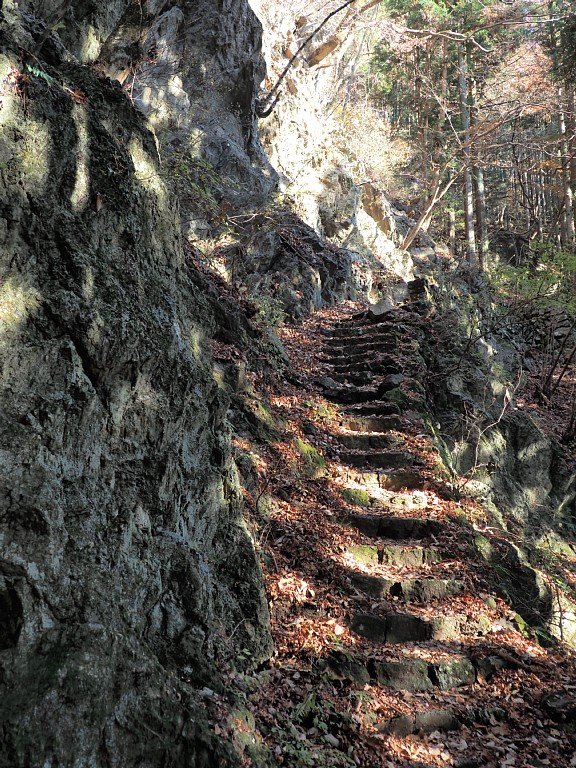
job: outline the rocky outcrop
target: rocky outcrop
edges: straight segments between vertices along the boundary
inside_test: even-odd
[[[219,686],[216,664],[253,665],[269,656],[271,646],[267,608],[253,543],[242,519],[242,504],[226,418],[229,397],[214,370],[210,347],[222,307],[184,257],[177,211],[158,175],[159,162],[155,140],[119,85],[75,62],[74,58],[95,59],[104,40],[138,4],[68,4],[60,40],[70,47],[67,54],[56,38],[42,37],[52,19],[49,3],[5,4],[0,71],[2,82],[0,117],[0,345],[2,366],[0,384],[0,679],[1,765],[239,765],[233,747],[213,734],[205,724],[208,699]]]
[[[479,499],[488,512],[497,535],[490,534],[478,546],[478,553],[501,571],[502,590],[525,620],[558,639],[573,643],[576,637],[575,606],[559,589],[541,579],[540,571],[551,571],[566,555],[573,557],[573,530],[575,487],[574,470],[557,441],[539,427],[530,414],[516,404],[517,389],[521,391],[523,343],[519,320],[513,333],[494,316],[489,287],[478,278],[459,279],[453,275],[435,292],[444,311],[435,319],[436,339],[424,353],[430,364],[429,401],[442,435],[438,440],[445,462],[452,469],[456,493]]]
[[[522,386],[523,342],[518,322],[512,334],[493,312],[489,288],[480,281],[470,284],[458,280],[456,291],[449,281],[435,292],[440,303],[454,302],[451,307],[444,307],[436,322],[437,338],[426,354],[434,369],[430,381],[435,411],[444,432],[456,473],[464,478],[467,490],[473,489],[493,505],[494,512],[515,519],[533,536],[548,529],[550,522],[547,513],[569,506],[573,480],[570,468],[563,460],[561,448],[554,439],[542,432],[527,412],[517,407],[516,397]]]
[[[354,23],[349,9],[335,15],[324,28],[325,8],[310,12],[310,16],[294,19],[291,10],[278,4],[254,0],[253,5],[263,23],[263,51],[268,68],[267,88],[272,88],[296,52],[316,29],[320,29],[294,60],[281,85],[279,102],[272,113],[259,123],[262,142],[273,165],[279,173],[279,190],[292,198],[303,221],[315,231],[345,252],[354,278],[354,288],[375,298],[382,289],[376,276],[384,270],[400,284],[414,278],[414,266],[411,256],[397,248],[413,222],[393,206],[378,185],[369,181],[342,134],[342,126],[334,117],[344,95],[337,89],[347,82],[352,62],[348,52],[354,39]]]
[[[175,152],[177,164],[188,171],[198,156],[209,164],[217,182],[217,202],[226,201],[236,207],[261,205],[275,186],[276,175],[260,145],[254,106],[258,85],[265,75],[264,61],[261,55],[261,25],[246,0],[191,1],[155,0],[139,3],[128,0],[116,0],[103,6],[92,2],[72,3],[9,0],[4,5],[4,15],[20,45],[43,61],[56,62],[62,57],[75,59],[94,68],[123,85],[136,107],[146,115],[156,134],[166,161]],[[192,199],[182,199],[183,220],[193,235],[209,225],[200,219]]]

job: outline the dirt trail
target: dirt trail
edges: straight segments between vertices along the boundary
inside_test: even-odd
[[[283,339],[295,370],[293,384],[272,398],[276,415],[283,415],[308,451],[295,455],[280,439],[274,459],[268,457],[266,497],[273,500],[259,522],[277,652],[272,664],[252,681],[251,699],[257,724],[279,763],[288,766],[452,766],[485,768],[576,765],[573,731],[575,681],[571,656],[558,647],[545,649],[520,631],[511,608],[497,596],[498,575],[477,559],[472,546],[473,526],[482,527],[482,511],[468,501],[454,501],[441,461],[424,425],[426,365],[420,351],[429,323],[420,313],[424,305],[417,295],[404,305],[379,315],[358,306],[337,307],[318,314],[302,326],[286,330]]]

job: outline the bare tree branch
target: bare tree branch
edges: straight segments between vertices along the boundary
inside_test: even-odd
[[[283,81],[299,55],[312,39],[316,36],[332,17],[357,1],[358,0],[348,0],[325,17],[318,27],[309,35],[299,47],[296,52],[291,58],[274,85],[267,95],[262,99],[258,99],[256,107],[256,111],[258,115],[266,112],[277,93]]]

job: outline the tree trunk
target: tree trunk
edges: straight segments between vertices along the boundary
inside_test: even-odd
[[[483,270],[487,267],[488,242],[487,221],[487,214],[485,194],[484,172],[480,162],[480,147],[477,139],[474,145],[474,165],[473,169],[474,191],[474,200],[476,220],[476,230],[478,246],[478,256],[480,269]],[[470,109],[471,128],[476,130],[478,123],[478,112],[475,106],[477,102],[476,82],[475,81],[472,90],[472,102],[473,108]]]
[[[475,190],[475,208],[478,236],[478,256],[480,269],[483,270],[487,268],[488,245],[487,216],[485,195],[484,174],[481,166],[477,166],[474,170]]]
[[[449,223],[449,238],[450,252],[454,257],[456,250],[456,219],[454,210],[452,208],[448,209]]]
[[[449,55],[448,42],[445,38],[442,42],[442,66],[440,107],[436,132],[432,139],[433,146],[428,155],[430,168],[430,172],[426,171],[424,178],[427,188],[427,194],[425,208],[428,212],[422,222],[421,229],[427,231],[431,222],[435,204],[434,198],[442,181],[442,174],[446,168],[442,169],[442,155],[444,148],[444,132],[447,119],[448,69],[448,59]],[[429,121],[427,117],[426,131],[428,138],[426,142],[430,143],[430,137]]]
[[[471,267],[476,268],[478,264],[475,235],[474,216],[474,203],[472,177],[470,162],[470,123],[467,58],[465,48],[461,45],[458,52],[460,101],[461,117],[464,131],[463,159],[464,171],[464,207],[465,227],[467,246],[467,259]]]
[[[562,194],[564,203],[563,222],[563,231],[565,240],[564,245],[570,247],[574,246],[576,235],[574,219],[573,198],[570,175],[571,160],[566,125],[566,118],[564,108],[566,101],[563,87],[559,91],[559,103],[560,109],[558,115],[559,132],[561,139],[561,172]]]

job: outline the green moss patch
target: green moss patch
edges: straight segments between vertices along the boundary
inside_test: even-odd
[[[363,507],[369,507],[371,503],[371,497],[365,490],[345,488],[340,490],[340,494],[345,501],[351,504]]]
[[[296,437],[294,444],[295,448],[300,458],[299,464],[302,468],[303,472],[307,477],[314,478],[324,476],[326,469],[326,462],[320,453],[310,444]]]

